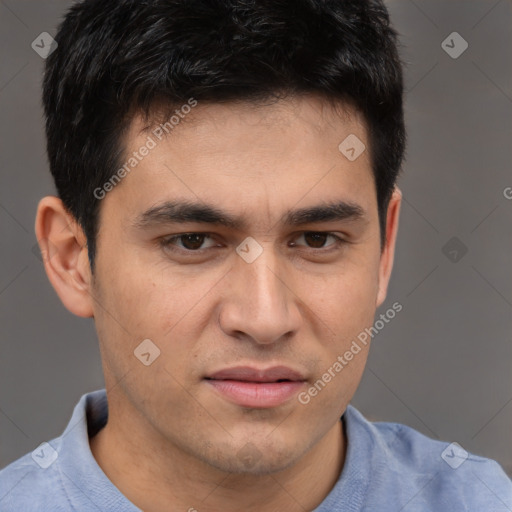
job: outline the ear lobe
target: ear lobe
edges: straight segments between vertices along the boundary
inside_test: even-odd
[[[35,230],[42,256],[46,273],[52,285],[65,307],[74,314],[81,317],[93,317],[92,298],[90,289],[91,275],[87,253],[86,238],[77,222],[67,211],[59,198],[52,196],[46,196],[39,203],[36,217]]]
[[[396,243],[399,223],[399,217],[402,198],[402,193],[398,187],[395,187],[388,206],[386,222],[386,240],[384,248],[381,255],[379,271],[379,288],[377,297],[376,306],[379,307],[384,301],[387,294],[387,290],[393,266]]]

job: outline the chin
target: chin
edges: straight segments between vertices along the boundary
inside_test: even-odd
[[[287,468],[292,466],[295,460],[274,460],[276,459],[269,460],[264,458],[254,463],[250,464],[238,461],[233,461],[226,465],[223,464],[216,467],[222,471],[240,475],[266,476],[278,473],[287,469]]]
[[[248,442],[239,449],[232,446],[227,447],[223,450],[220,448],[211,458],[203,459],[209,464],[222,471],[236,474],[245,475],[263,476],[279,472],[285,470],[295,464],[300,456],[300,454],[290,449],[282,446],[277,449],[267,443]],[[225,454],[231,454],[228,458]]]

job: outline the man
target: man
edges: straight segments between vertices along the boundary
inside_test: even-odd
[[[396,182],[405,147],[402,74],[395,34],[381,1],[251,0],[85,0],[72,6],[55,36],[59,47],[48,57],[43,92],[50,166],[59,195],[40,200],[35,227],[49,279],[65,306],[77,316],[95,318],[107,388],[82,396],[64,433],[0,471],[0,509],[4,511],[291,511],[511,511],[512,485],[497,463],[462,451],[459,446],[431,440],[404,425],[368,422],[350,403],[365,367],[376,309],[384,302],[392,269],[401,198]],[[383,317],[401,310],[396,302]]]

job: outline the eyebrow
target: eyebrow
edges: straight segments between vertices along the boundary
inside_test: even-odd
[[[240,216],[235,216],[228,212],[224,211],[213,205],[208,204],[176,200],[178,201],[166,201],[150,208],[139,215],[132,224],[137,229],[145,229],[151,226],[173,223],[196,223],[218,225],[237,230],[246,230],[248,226],[247,220]],[[292,226],[332,221],[352,221],[366,218],[366,212],[363,207],[352,202],[342,201],[337,201],[293,210],[288,210],[283,216],[281,221],[283,225]]]

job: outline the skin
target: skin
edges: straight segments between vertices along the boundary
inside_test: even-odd
[[[350,346],[359,333],[373,324],[376,309],[384,301],[392,268],[402,193],[396,188],[387,211],[387,243],[381,252],[376,195],[368,149],[352,163],[339,152],[338,144],[353,133],[369,147],[364,119],[348,107],[335,110],[319,97],[306,96],[257,107],[246,103],[200,104],[164,139],[102,200],[95,272],[91,274],[83,232],[56,197],[45,197],[39,204],[36,227],[48,277],[65,306],[75,315],[95,318],[109,403],[109,423],[90,442],[92,452],[103,471],[128,499],[145,511],[313,511],[331,490],[343,467],[348,442],[340,419],[357,388],[367,360],[367,346],[305,406],[295,396],[275,408],[245,408],[226,400],[203,377],[221,369],[241,365],[265,368],[281,364],[302,372],[306,379],[302,392],[315,383]],[[161,202],[178,198],[210,204],[247,220],[244,230],[198,223],[159,223],[141,228],[135,225],[141,213]],[[361,218],[292,226],[281,223],[286,211],[341,200],[359,205],[365,212]],[[127,154],[146,143],[143,120],[135,116],[125,141]],[[147,367],[134,356],[134,349],[147,337],[160,349],[160,355]],[[262,255],[249,264],[234,251],[248,235],[263,247]],[[162,238],[190,232],[212,234],[194,246],[189,239],[174,241],[175,252],[159,243]],[[329,235],[316,243],[304,234],[329,231],[347,241],[338,247]],[[199,256],[189,249],[198,246],[206,251]],[[241,454],[254,456],[250,465]]]

